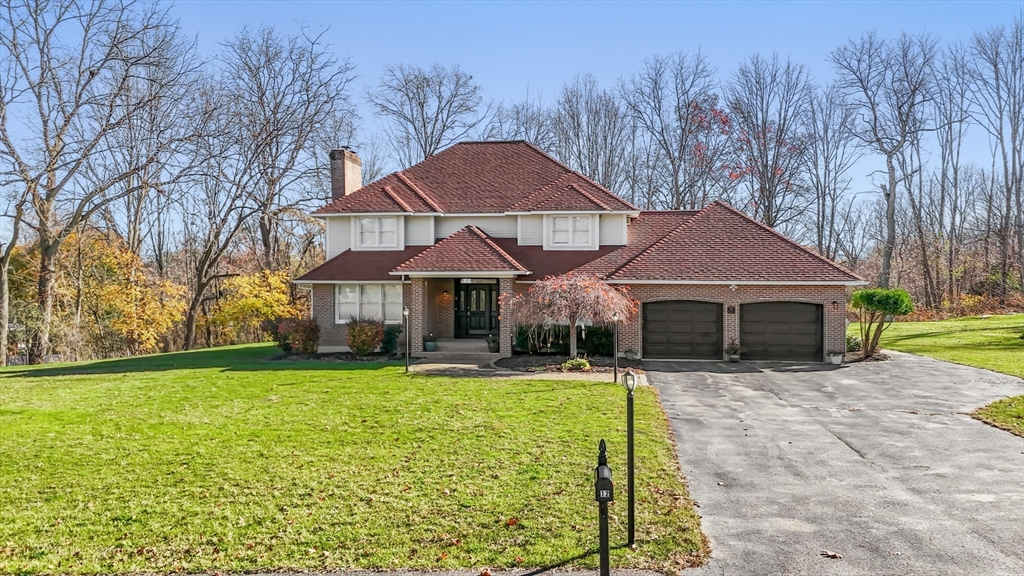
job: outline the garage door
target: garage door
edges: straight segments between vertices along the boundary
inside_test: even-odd
[[[693,301],[663,301],[643,304],[643,357],[654,359],[722,359],[722,332],[723,328],[721,304]]]
[[[740,345],[743,350],[742,358],[753,360],[776,360],[823,361],[822,305],[795,302],[764,302],[740,305]]]

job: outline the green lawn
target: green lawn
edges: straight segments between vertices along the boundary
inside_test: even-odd
[[[607,437],[619,500],[612,508],[613,542],[625,541],[624,392],[614,384],[564,381],[517,381],[406,376],[401,367],[266,361],[275,352],[269,346],[248,346],[54,367],[0,369],[0,573],[44,573],[270,571],[278,569],[409,568],[428,569],[541,567],[568,561],[570,566],[596,567],[597,516],[592,477],[598,439]],[[667,421],[652,388],[643,388],[637,398],[638,548],[613,550],[613,566],[654,568],[669,572],[703,560],[707,550],[694,509],[679,473]]]
[[[983,318],[977,317],[931,322],[895,322],[882,334],[881,343],[883,348],[924,355],[944,360],[991,370],[1024,378],[1024,340],[1020,337],[1024,329],[1024,314],[994,316]],[[1024,396],[1017,396],[996,402],[976,411],[974,417],[1024,437]],[[851,324],[850,333],[857,334],[857,324]]]

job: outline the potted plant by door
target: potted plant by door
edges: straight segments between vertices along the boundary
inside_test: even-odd
[[[828,353],[829,358],[831,363],[835,365],[841,365],[844,359],[845,355],[843,352],[839,352],[833,350]]]
[[[488,350],[491,353],[496,353],[500,351],[500,346],[498,338],[492,335],[488,335],[485,340],[487,344]]]
[[[731,338],[728,345],[726,346],[725,351],[729,362],[738,362],[740,359],[741,349],[736,338]]]
[[[429,333],[429,334],[423,337],[424,351],[427,352],[435,352],[437,349],[437,337],[433,333]]]

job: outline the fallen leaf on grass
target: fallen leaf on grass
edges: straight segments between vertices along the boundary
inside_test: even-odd
[[[485,569],[480,572],[480,576],[491,576],[491,574],[488,569]]]
[[[836,552],[825,550],[820,551],[821,556],[833,559],[842,559],[842,555]]]
[[[520,520],[516,517],[512,517],[507,520],[506,523],[507,526],[514,526],[518,524]]]

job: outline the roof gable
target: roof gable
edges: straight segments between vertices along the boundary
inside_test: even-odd
[[[567,167],[531,144],[523,141],[507,142],[465,142],[457,144],[405,170],[391,174],[317,210],[313,214],[357,213],[394,211],[426,213],[502,213],[510,211],[633,211],[637,209],[605,188]]]
[[[398,266],[394,271],[400,273],[431,272],[510,272],[519,274],[529,272],[525,268],[476,226],[467,226]]]

